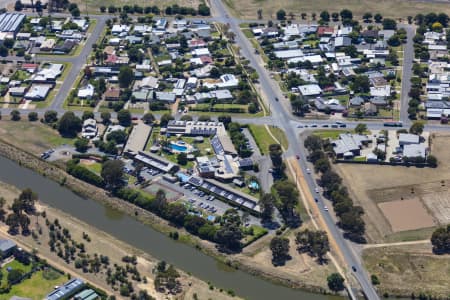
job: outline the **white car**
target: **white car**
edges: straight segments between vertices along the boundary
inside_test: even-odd
[[[324,210],[327,211],[328,211],[328,207],[326,206],[324,206]]]
[[[316,193],[319,193],[319,188],[316,187],[315,190]]]
[[[312,173],[310,172],[312,171],[308,168],[306,168],[307,175],[308,174]]]

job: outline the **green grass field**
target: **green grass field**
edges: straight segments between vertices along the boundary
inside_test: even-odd
[[[13,296],[17,296],[29,298],[36,300],[44,299],[47,294],[53,290],[55,286],[59,286],[68,280],[67,277],[60,274],[53,270],[47,271],[42,271],[42,270],[35,273],[28,279],[26,279],[19,284],[12,286],[8,294],[4,294],[0,295],[0,299],[9,299]]]
[[[249,129],[259,148],[261,153],[264,155],[264,154],[268,153],[268,149],[271,144],[275,144],[276,142],[269,134],[266,129],[263,125],[259,125],[249,124]]]
[[[315,130],[313,134],[322,138],[325,139],[329,138],[330,139],[336,139],[340,136],[338,135],[346,132],[348,131],[342,130]]]

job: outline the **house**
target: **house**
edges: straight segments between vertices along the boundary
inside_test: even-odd
[[[366,116],[376,115],[378,113],[378,109],[376,105],[372,103],[368,102],[369,103],[364,103],[364,112]]]
[[[39,49],[41,50],[39,51],[49,51],[53,50],[54,47],[56,43],[56,40],[54,39],[46,39],[41,45]]]
[[[13,255],[17,247],[16,243],[11,240],[7,239],[1,239],[0,242],[0,252],[2,256],[1,258],[3,259],[12,255]]]
[[[386,99],[386,97],[382,97],[379,96],[375,97],[371,97],[369,100],[370,103],[377,106],[386,106],[388,103]]]
[[[114,24],[111,30],[111,33],[114,35],[120,35],[122,33],[128,33],[130,29],[130,27],[124,24]]]
[[[73,18],[71,21],[71,22],[76,24],[80,30],[85,31],[88,29],[89,25],[88,21],[84,18]]]
[[[370,95],[374,97],[389,97],[391,94],[391,86],[389,85],[384,85],[386,86],[370,87]]]
[[[346,36],[339,36],[334,39],[334,47],[337,48],[350,46],[352,44],[351,39],[350,37]]]
[[[150,167],[161,171],[165,173],[173,172],[180,168],[175,164],[165,159],[158,155],[153,154],[149,152],[147,152],[139,151],[137,155],[134,156],[134,160],[145,165]]]
[[[25,94],[27,90],[27,88],[26,87],[22,87],[18,86],[20,87],[13,87],[8,89],[9,95],[13,97],[23,97]]]
[[[302,50],[298,49],[291,49],[293,50],[288,50],[274,51],[274,55],[278,58],[283,59],[287,59],[304,56]]]
[[[144,89],[149,90],[153,90],[158,88],[159,84],[159,79],[155,77],[151,76],[146,76],[148,77],[145,77],[141,80],[140,81],[136,81],[134,85],[134,89],[137,90]]]
[[[418,135],[412,134],[400,133],[398,138],[399,142],[399,144],[401,147],[405,145],[418,144],[420,143],[420,138]]]
[[[321,94],[322,93],[322,89],[316,84],[306,84],[308,85],[303,85],[298,87],[298,89],[301,95],[304,96],[308,97],[313,96],[317,96]]]
[[[52,87],[52,85],[37,84],[33,84],[28,91],[24,96],[25,99],[29,100],[38,101],[42,101],[46,98]]]
[[[189,77],[186,83],[186,89],[195,89],[197,87],[198,79],[195,77]]]
[[[220,78],[221,82],[211,83],[205,83],[204,86],[208,88],[230,88],[237,87],[239,83],[239,80],[232,74],[223,74],[225,75],[221,75]]]
[[[363,146],[371,142],[371,139],[366,135],[353,134],[347,133],[339,134],[339,139],[331,142],[333,146],[333,150],[337,158],[352,158],[361,154],[361,150]]]
[[[55,82],[57,78],[61,75],[64,65],[62,64],[53,64],[54,63],[51,64],[45,68],[41,69],[40,71],[35,74],[31,76],[30,80],[35,83],[40,83]]]
[[[73,48],[75,46],[78,44],[77,41],[73,40],[65,40],[62,44],[54,46],[53,48],[53,52],[56,53],[69,53]]]
[[[156,100],[170,103],[174,103],[176,99],[176,95],[175,93],[167,92],[154,92],[154,99],[156,99]]]
[[[202,39],[192,39],[188,41],[188,47],[192,49],[193,48],[203,48],[207,47],[207,43]]]
[[[140,101],[144,102],[148,100],[150,94],[148,90],[143,90],[141,91],[135,91],[133,92],[131,97],[135,99],[136,101]]]
[[[98,131],[97,124],[95,119],[89,118],[90,119],[86,119],[83,123],[81,136],[84,138],[86,138],[91,139],[96,137],[98,133]]]
[[[334,33],[335,32],[334,27],[324,26],[319,26],[317,29],[317,34],[319,37],[326,36],[332,36]]]
[[[83,99],[90,99],[93,97],[95,90],[94,86],[90,84],[88,84],[84,87],[79,89],[77,95],[78,98]]]
[[[28,73],[32,73],[36,72],[39,66],[38,64],[26,63],[25,63],[21,65],[21,69],[27,71]]]
[[[164,18],[159,18],[161,19],[157,19],[155,25],[156,29],[160,31],[165,31],[166,28],[168,23],[166,19]]]
[[[222,89],[220,90],[211,91],[211,93],[210,91],[211,97],[215,98],[220,102],[228,100],[232,100],[234,98],[232,94],[229,90],[225,89]]]
[[[352,106],[362,106],[360,105],[364,104],[365,100],[361,97],[359,96],[358,96],[351,98],[349,101],[349,105]]]
[[[68,299],[72,296],[74,295],[85,287],[85,284],[81,279],[75,278],[69,281],[63,285],[55,289],[50,293],[46,296],[45,300],[59,300]]]
[[[109,89],[105,91],[104,96],[105,100],[110,101],[116,101],[120,99],[120,89],[114,88],[109,88]]]
[[[197,57],[204,56],[209,56],[211,55],[209,49],[207,48],[196,48],[198,49],[193,49],[192,51],[192,55]]]
[[[424,144],[405,144],[403,148],[403,155],[404,157],[413,158],[413,157],[416,158],[418,157],[423,158],[425,159],[427,154],[427,150]]]

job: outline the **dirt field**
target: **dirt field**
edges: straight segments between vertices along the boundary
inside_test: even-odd
[[[39,122],[29,122],[26,115],[22,115],[22,121],[17,122],[1,120],[0,123],[0,138],[7,142],[33,154],[38,155],[51,148],[63,144],[72,144],[74,140],[62,138],[57,131]]]
[[[259,8],[263,9],[263,18],[276,18],[276,13],[280,8],[286,11],[288,20],[291,12],[296,15],[296,20],[300,20],[300,13],[308,13],[308,20],[311,20],[311,13],[317,13],[317,19],[320,12],[327,8],[329,12],[339,11],[345,8],[350,9],[355,17],[361,17],[365,12],[380,13],[386,17],[405,18],[410,15],[414,16],[419,13],[440,12],[450,13],[450,5],[443,3],[429,3],[416,1],[400,0],[384,0],[380,1],[362,0],[334,0],[331,5],[330,0],[318,0],[314,1],[298,0],[283,0],[279,1],[265,0],[248,0],[244,1],[232,0],[223,1],[231,8],[236,16],[245,19],[257,20],[257,12]]]
[[[295,232],[293,231],[286,234],[286,235],[290,240],[290,250],[291,260],[288,260],[284,266],[274,267],[271,262],[272,255],[269,244],[273,236],[268,236],[264,237],[248,247],[244,251],[241,255],[247,264],[249,262],[256,266],[263,272],[270,275],[273,279],[280,278],[290,278],[294,277],[304,284],[313,287],[318,291],[323,290],[323,291],[327,290],[326,277],[330,274],[337,271],[336,270],[331,262],[321,265],[318,264],[315,259],[306,254],[299,254],[296,249],[295,238]],[[313,229],[311,222],[309,221],[302,225],[302,229],[308,228]]]
[[[419,199],[412,199],[410,200],[401,200],[379,203],[378,205],[385,216],[388,220],[392,228],[392,231],[395,232],[418,229],[421,228],[431,227],[435,225],[434,221],[432,217],[427,211]]]
[[[364,262],[369,274],[376,274],[382,284],[379,287],[381,295],[386,291],[391,294],[394,293],[402,295],[409,298],[413,292],[416,296],[422,291],[430,295],[446,298],[450,293],[449,277],[450,275],[450,255],[439,256],[431,254],[431,244],[418,244],[413,245],[365,249],[363,253]]]
[[[431,147],[433,155],[437,157],[439,164],[437,168],[394,167],[388,166],[345,164],[336,164],[335,168],[341,175],[355,202],[364,207],[365,211],[366,230],[369,242],[381,242],[389,240],[400,241],[406,239],[428,239],[430,230],[420,230],[412,234],[393,234],[390,224],[377,205],[383,202],[413,199],[420,199],[427,209],[440,224],[448,222],[450,207],[450,195],[447,190],[450,185],[450,150],[450,134],[446,133],[433,135]]]
[[[148,283],[139,285],[140,288],[147,289],[150,294],[158,299],[192,299],[189,295],[196,293],[200,299],[218,299],[220,300],[231,299],[231,297],[216,290],[210,290],[206,283],[186,274],[182,276],[183,288],[183,293],[174,297],[155,292],[153,282],[154,276],[151,271],[158,262],[149,255],[115,239],[111,236],[88,225],[56,209],[43,205],[39,205],[38,210],[45,210],[48,219],[53,220],[58,217],[62,226],[68,229],[76,241],[83,241],[81,233],[86,232],[91,238],[91,242],[85,242],[87,253],[99,253],[109,256],[111,264],[116,263],[122,266],[121,258],[126,255],[130,255],[134,254],[138,256],[138,269],[140,273],[148,278]],[[79,269],[75,269],[73,264],[69,265],[67,264],[53,252],[50,252],[48,245],[48,234],[39,235],[39,241],[37,242],[30,236],[26,237],[22,236],[10,236],[6,233],[7,229],[6,225],[0,224],[0,236],[11,238],[15,240],[25,247],[37,249],[39,254],[52,264],[62,270],[66,270],[93,283],[108,292],[113,293],[104,281],[105,274],[98,274],[84,273]],[[20,191],[14,187],[0,182],[0,194],[6,199],[8,204],[12,203],[13,199],[19,195]],[[39,223],[42,228],[47,228],[43,218],[39,218]],[[34,217],[30,228],[36,227]]]

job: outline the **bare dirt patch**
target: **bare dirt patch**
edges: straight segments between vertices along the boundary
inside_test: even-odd
[[[244,1],[232,0],[223,1],[232,9],[235,15],[245,19],[257,19],[257,13],[258,9],[262,9],[264,18],[276,19],[276,12],[280,9],[284,9],[289,16],[291,12],[296,16],[296,20],[300,19],[300,13],[308,13],[308,20],[311,20],[311,13],[316,13],[318,16],[325,8],[330,12],[338,12],[345,8],[350,9],[355,17],[361,17],[364,13],[369,12],[373,14],[380,13],[385,17],[405,18],[410,15],[414,16],[419,13],[425,14],[431,12],[444,12],[448,14],[450,11],[450,6],[446,3],[433,3],[422,1],[394,0],[375,1],[367,0],[336,0],[332,2],[325,0],[308,1],[304,0],[283,0],[279,1],[263,0],[248,0]]]
[[[446,298],[450,293],[449,277],[450,271],[450,255],[432,255],[430,243],[413,245],[364,249],[363,253],[363,257],[365,265],[369,274],[374,274],[380,279],[381,285],[378,287],[380,295],[387,291],[390,294],[402,295],[410,299],[412,292],[417,296],[421,292],[431,296]]]
[[[394,241],[402,241],[406,236],[408,240],[429,238],[430,230],[420,230],[412,234],[399,235],[394,233],[388,220],[380,209],[378,204],[391,201],[419,199],[439,224],[449,223],[450,213],[450,195],[448,191],[450,184],[450,143],[450,134],[446,133],[431,134],[431,153],[437,157],[439,164],[437,168],[424,168],[392,166],[345,164],[336,164],[335,168],[341,175],[355,202],[365,209],[366,233],[369,242],[383,242],[395,237]],[[406,215],[409,210],[405,210]]]
[[[394,232],[430,227],[435,225],[434,221],[432,217],[427,211],[419,199],[413,199],[409,200],[402,200],[379,203],[378,205],[388,220]]]

